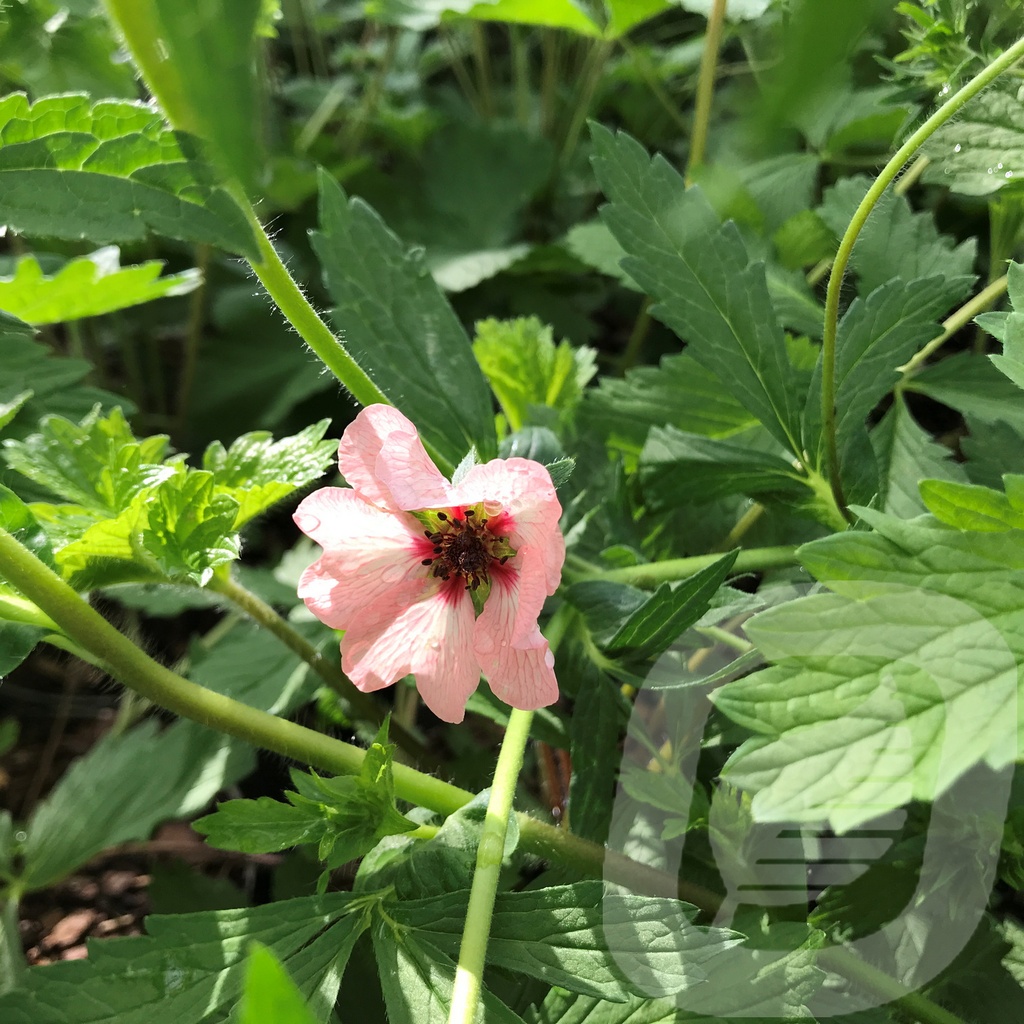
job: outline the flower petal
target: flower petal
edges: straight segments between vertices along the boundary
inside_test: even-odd
[[[427,455],[414,424],[398,410],[386,405],[373,405],[365,407],[346,429],[340,442],[338,458],[340,471],[352,488],[368,501],[387,509],[406,510],[436,507],[448,505],[450,486]]]
[[[472,647],[474,616],[472,601],[463,589],[446,588],[406,609],[391,622],[372,632],[358,635],[349,630],[342,639],[342,668],[360,690],[367,692],[384,687],[411,673],[416,677],[416,684],[424,703],[441,719],[455,724],[463,720],[466,702],[479,683],[480,670]]]
[[[518,585],[513,575],[507,575],[496,580],[482,612],[476,621],[474,633],[474,652],[494,694],[514,708],[534,709],[554,703],[558,699],[559,693],[553,666],[554,660],[547,641],[534,623],[532,630],[519,643],[513,640],[518,608]]]
[[[565,553],[564,540],[557,525],[562,509],[549,473],[540,463],[522,458],[498,459],[473,467],[453,490],[457,503],[469,504],[483,501],[499,503],[508,517],[510,542],[515,549],[529,545],[542,564],[548,594],[553,593],[559,584]]]
[[[301,578],[297,592],[316,617],[335,629],[367,629],[396,615],[421,598],[436,584],[429,578],[429,570],[421,565],[424,546],[431,547],[418,532],[418,524],[412,517],[386,512],[364,500],[354,491],[342,488],[321,488],[302,500],[293,517],[300,529],[324,548],[324,555],[305,570]]]

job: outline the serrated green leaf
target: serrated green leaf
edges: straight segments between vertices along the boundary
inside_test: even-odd
[[[45,888],[64,878],[102,850],[126,841],[146,839],[158,822],[179,817],[207,803],[217,791],[247,774],[255,763],[251,749],[240,742],[189,722],[180,722],[160,733],[152,720],[120,736],[107,736],[68,770],[48,797],[37,806],[24,828],[27,835],[22,847],[23,867],[17,884],[24,892]]]
[[[46,534],[28,506],[9,488],[0,483],[0,526],[52,569],[55,565],[53,551]]]
[[[307,843],[319,843],[328,828],[327,818],[316,808],[287,804],[267,796],[254,799],[231,800],[218,804],[216,812],[194,821],[193,826],[211,845],[220,849],[240,851],[246,853],[270,853]]]
[[[580,261],[606,275],[617,279],[626,287],[634,291],[640,291],[638,286],[621,266],[621,261],[628,255],[605,224],[600,219],[574,225],[565,236],[565,245]]]
[[[6,1024],[181,1024],[185,1021],[228,1020],[243,991],[247,953],[253,940],[264,943],[281,960],[320,1024],[327,1024],[333,1012],[340,978],[355,941],[368,925],[365,901],[346,892],[268,904],[262,907],[147,918],[148,936],[117,943],[94,943],[87,961],[59,963],[25,975],[25,985],[0,999],[0,1011]]]
[[[878,490],[878,468],[869,443],[866,422],[873,410],[899,380],[897,368],[942,330],[935,322],[947,306],[948,294],[945,278],[935,277],[908,283],[894,280],[876,289],[865,299],[855,299],[838,327],[836,370],[836,438],[847,492],[852,500],[869,501]],[[804,435],[807,449],[816,453],[819,467],[824,463],[820,425],[821,365],[819,361],[811,387],[805,418]]]
[[[373,941],[381,987],[387,1008],[388,1020],[394,1024],[448,1024],[456,969],[454,960],[418,935],[409,933],[395,934],[387,923],[379,922],[373,928]],[[482,984],[480,992],[480,1018],[491,1024],[523,1024],[522,1020]]]
[[[128,508],[139,494],[175,474],[177,465],[163,463],[168,451],[168,439],[165,434],[137,440],[119,407],[104,416],[97,406],[78,424],[58,416],[47,416],[41,422],[39,432],[19,441],[9,439],[4,442],[4,457],[8,465],[36,483],[98,515],[114,516]]]
[[[676,585],[664,584],[624,621],[606,647],[609,654],[627,653],[633,657],[646,658],[658,657],[705,613],[711,600],[724,581],[735,561],[736,552],[730,552],[711,565]]]
[[[988,488],[971,484],[936,480],[923,480],[920,484],[920,492],[927,509],[941,522],[960,530],[980,532],[1003,532],[1011,530],[1024,530],[1024,510],[1007,495]]]
[[[195,269],[160,278],[164,263],[158,260],[123,268],[119,266],[119,249],[108,247],[84,257],[72,259],[53,275],[45,276],[34,256],[19,258],[13,276],[0,277],[0,307],[33,325],[54,324],[108,313],[164,297],[186,294],[198,286],[202,278]]]
[[[611,1002],[567,992],[555,988],[550,991],[539,1006],[531,1007],[524,1018],[528,1024],[679,1024],[686,1019],[673,1000],[649,999],[637,996],[630,996],[623,1002]]]
[[[114,518],[100,520],[57,553],[58,568],[78,590],[127,582],[188,582],[205,587],[215,567],[237,559],[240,545],[235,526],[239,503],[227,494],[217,493],[212,473],[178,467],[178,471],[136,495],[129,506]]]
[[[473,444],[485,459],[495,454],[496,442],[488,388],[472,353],[471,345],[449,304],[423,266],[422,255],[407,251],[370,208],[358,200],[349,201],[333,179],[321,174],[320,229],[311,236],[323,270],[324,281],[336,304],[333,319],[353,357],[382,391],[416,423],[426,442],[454,467]]]
[[[935,441],[915,421],[902,396],[899,396],[871,433],[871,441],[879,466],[879,500],[883,511],[904,519],[911,518],[926,511],[918,486],[922,476],[966,483],[967,475],[961,465],[953,460],[951,451]]]
[[[940,233],[930,211],[914,212],[906,198],[891,191],[884,194],[861,231],[851,257],[851,263],[858,276],[862,296],[873,292],[894,278],[907,282],[940,275],[948,280],[947,302],[950,306],[967,294],[973,281],[976,243],[972,238],[956,246],[950,237]],[[828,190],[819,212],[823,220],[837,237],[842,237],[854,213],[872,181],[863,175],[842,179]]]
[[[19,233],[74,240],[85,237],[98,244],[143,240],[150,231],[181,240],[212,244],[257,260],[256,241],[243,213],[226,191],[216,185],[189,138],[168,129],[159,113],[141,103],[105,100],[93,104],[86,95],[47,96],[31,104],[24,94],[13,94],[0,101],[0,221]]]
[[[722,225],[698,189],[686,189],[682,177],[661,157],[650,158],[638,143],[623,133],[615,135],[598,125],[593,126],[594,166],[600,183],[611,204],[602,210],[603,218],[629,255],[623,267],[657,303],[651,310],[688,344],[687,352],[720,379],[725,390],[757,417],[785,447],[798,452],[799,420],[804,394],[788,360],[767,288],[763,265],[751,262],[735,225]]]
[[[10,621],[5,613],[5,603],[4,599],[7,594],[7,588],[0,584],[0,680],[25,660],[34,649],[47,631],[39,627],[19,622]],[[11,597],[16,597],[12,592]]]
[[[238,1016],[238,1024],[265,1024],[271,1020],[276,1024],[318,1024],[318,1019],[310,1012],[300,991],[291,979],[281,962],[267,947],[254,942],[250,951],[241,1003]]]
[[[1003,343],[1003,354],[989,356],[992,364],[1019,387],[1024,389],[1024,265],[1011,261],[1007,274],[1008,293],[1013,307],[1012,312],[995,312],[983,314],[976,318],[976,323]]]
[[[1002,422],[1014,427],[1019,432],[1024,431],[1024,408],[1019,387],[998,371],[989,359],[963,352],[953,354],[925,367],[912,376],[904,385],[906,390],[926,395],[986,425]]]
[[[554,410],[564,422],[569,418],[581,399],[586,385],[596,372],[596,353],[588,347],[573,348],[565,339],[555,346],[551,329],[535,317],[503,321],[490,319],[477,322],[473,351],[499,402],[512,431],[520,431],[532,417],[532,407]]]
[[[221,159],[226,169],[243,184],[252,184],[260,169],[260,140],[257,130],[257,25],[261,16],[262,0],[152,0],[163,31],[162,43],[167,49],[166,61],[179,82],[189,109],[201,128],[201,133]]]
[[[726,777],[754,793],[753,810],[757,820],[826,821],[839,833],[914,799],[933,800],[977,763],[999,769],[1017,757],[1019,713],[1007,715],[1006,706],[1022,708],[1015,664],[1023,658],[1024,598],[1021,532],[971,533],[951,529],[928,517],[906,522],[861,508],[858,513],[876,532],[850,532],[807,544],[798,552],[805,566],[834,591],[799,599],[760,614],[748,622],[746,631],[775,666],[722,687],[712,697],[719,709],[759,735],[743,744],[729,762]]]
[[[985,196],[1005,187],[1017,189],[1024,176],[1024,117],[1016,87],[995,85],[965,106],[952,121],[939,128],[926,143],[923,151],[929,157],[930,165],[925,172],[925,179],[964,195]]]
[[[783,223],[771,236],[780,261],[785,269],[796,270],[833,256],[838,244],[835,234],[824,221],[819,214],[812,210],[802,210]]]
[[[736,442],[688,434],[671,427],[663,428],[655,427],[651,431],[640,455],[638,467],[645,504],[656,511],[735,494],[754,496],[783,496],[796,499],[807,495],[807,487],[791,463],[775,454]]]
[[[725,950],[741,941],[740,935],[724,929],[695,926],[692,920],[698,908],[675,900],[608,893],[602,881],[589,881],[521,892],[501,892],[496,898],[487,952],[488,964],[527,975],[573,991],[615,1000],[625,998],[632,990],[619,965],[642,954],[647,983],[663,991],[684,991],[706,979],[705,966]],[[465,919],[468,890],[425,899],[404,901],[387,910],[397,921],[451,956],[457,954]]]
[[[336,442],[322,440],[330,421],[325,419],[306,428],[298,434],[275,442],[268,431],[255,431],[241,436],[226,450],[220,442],[213,442],[204,453],[202,468],[212,474],[216,492],[227,495],[239,503],[235,526],[239,527],[298,489],[319,478],[334,458]]]
[[[581,416],[586,424],[616,447],[638,455],[652,427],[670,425],[688,433],[724,438],[748,429],[756,423],[754,416],[728,394],[717,377],[687,354],[665,356],[658,367],[638,367],[627,372],[625,379],[601,377],[596,388],[586,393]]]

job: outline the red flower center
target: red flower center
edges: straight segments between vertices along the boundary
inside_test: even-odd
[[[432,567],[432,575],[446,582],[454,577],[463,579],[467,590],[476,591],[481,585],[489,586],[492,563],[503,565],[515,552],[508,546],[507,537],[496,535],[488,526],[488,518],[475,509],[465,509],[461,516],[439,511],[433,514],[438,522],[437,530],[425,530],[424,535],[434,545],[432,556],[423,560],[422,564]]]

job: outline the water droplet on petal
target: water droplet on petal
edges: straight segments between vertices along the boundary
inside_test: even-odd
[[[960,152],[962,148],[961,144],[956,144],[954,147],[954,153],[958,153]]]
[[[302,532],[309,534],[318,529],[321,525],[320,520],[316,517],[307,513],[299,513],[294,517],[294,521]]]

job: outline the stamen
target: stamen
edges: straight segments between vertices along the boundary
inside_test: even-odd
[[[421,564],[425,566],[429,566],[433,563],[433,559],[431,558],[427,558],[422,561]]]
[[[444,512],[437,512],[437,518],[442,521],[447,521],[448,517]]]
[[[465,516],[468,518],[473,517],[475,514],[475,510],[471,509],[467,509],[465,512]]]

